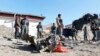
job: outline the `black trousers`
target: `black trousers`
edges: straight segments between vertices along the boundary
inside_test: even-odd
[[[92,30],[93,36],[92,42],[93,41],[97,40],[96,39],[96,34],[94,30]]]
[[[19,36],[20,38],[19,28],[17,27],[15,27],[15,38],[16,40]]]

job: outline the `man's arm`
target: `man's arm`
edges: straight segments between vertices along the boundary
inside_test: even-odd
[[[61,20],[62,20],[61,26],[64,27],[62,18]]]
[[[43,32],[43,28],[41,24],[41,26]]]
[[[38,25],[36,27],[38,30]]]
[[[29,19],[27,25],[29,26]]]
[[[59,20],[60,19],[56,18],[57,26],[61,25],[60,24]]]
[[[20,23],[22,25],[23,18]]]

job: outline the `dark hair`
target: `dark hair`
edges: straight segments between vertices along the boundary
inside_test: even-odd
[[[55,24],[54,22],[53,24]]]
[[[41,22],[38,23],[41,24]]]
[[[58,17],[62,15],[60,14],[58,14]]]
[[[52,24],[55,25],[55,23]]]

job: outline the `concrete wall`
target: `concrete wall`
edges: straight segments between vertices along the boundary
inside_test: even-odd
[[[37,28],[36,28],[38,24],[38,22],[34,22],[30,21],[29,24],[29,35],[36,36],[37,38]]]

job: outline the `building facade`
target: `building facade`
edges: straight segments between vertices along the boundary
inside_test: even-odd
[[[10,28],[14,31],[15,31],[14,28],[15,20],[16,16],[20,17],[20,21],[24,16],[25,18],[26,16],[29,21],[29,35],[33,36],[37,36],[37,31],[36,27],[38,23],[39,22],[43,21],[45,17],[43,16],[39,16],[28,14],[22,14],[9,12],[0,12],[0,27],[2,25],[6,27]]]

